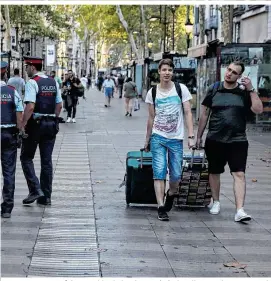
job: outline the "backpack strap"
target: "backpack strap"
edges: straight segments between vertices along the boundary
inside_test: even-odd
[[[220,81],[216,81],[213,86],[212,91],[211,100],[212,102],[212,100],[218,91],[218,90],[220,87],[221,83]],[[211,110],[210,110],[207,121],[208,122],[210,118],[211,112]]]
[[[212,93],[212,97],[211,95],[212,100],[213,98],[216,94],[218,92],[218,88],[219,89],[221,84],[220,81],[216,81],[213,86]]]
[[[157,85],[154,85],[152,88],[152,96],[154,108],[155,110],[155,102],[157,89]]]
[[[181,101],[181,103],[183,111],[184,111],[182,99],[182,92],[180,84],[178,82],[174,82],[177,93]]]

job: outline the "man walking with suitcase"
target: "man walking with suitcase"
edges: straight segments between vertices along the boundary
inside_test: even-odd
[[[192,97],[189,91],[185,85],[172,82],[174,64],[170,59],[162,59],[159,64],[158,70],[160,77],[160,82],[156,87],[149,90],[146,97],[146,101],[149,105],[149,115],[147,125],[147,129],[145,146],[145,150],[149,151],[149,143],[153,159],[153,171],[155,192],[158,205],[158,219],[164,221],[170,220],[166,212],[171,210],[175,196],[177,195],[178,186],[181,178],[182,168],[183,149],[184,129],[184,115],[186,120],[188,133],[188,145],[190,149],[194,146],[194,140],[193,121],[190,103]],[[166,200],[164,200],[165,196],[165,186],[167,170],[169,168],[169,189],[166,195]]]
[[[205,148],[208,161],[210,186],[212,191],[213,204],[210,210],[210,214],[217,215],[220,211],[220,203],[219,199],[220,187],[220,175],[224,172],[224,168],[227,162],[234,180],[234,191],[236,208],[235,221],[237,222],[248,221],[252,219],[244,210],[244,205],[246,189],[245,174],[248,149],[248,143],[246,135],[246,119],[249,109],[256,114],[260,114],[263,110],[263,106],[256,91],[253,87],[251,81],[248,77],[241,77],[245,69],[243,63],[239,62],[233,62],[227,68],[223,81],[210,86],[206,96],[202,103],[202,111],[199,123],[197,138],[197,147],[201,147],[202,137],[210,114],[209,129],[205,143]],[[240,84],[236,81],[241,78]]]

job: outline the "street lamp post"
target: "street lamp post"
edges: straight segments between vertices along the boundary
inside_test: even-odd
[[[45,71],[46,59],[46,52],[45,45],[42,51],[43,65],[43,71]]]
[[[188,50],[190,46],[190,34],[192,33],[193,29],[193,24],[191,23],[189,14],[190,10],[190,6],[188,4],[187,6],[187,19],[185,25],[186,32],[187,38],[187,53],[188,55]]]
[[[24,78],[24,63],[23,59],[24,53],[25,41],[22,37],[19,42],[21,51],[21,60],[22,58],[21,67],[22,78]]]
[[[172,22],[172,51],[176,50],[175,49],[175,14],[177,6],[175,5],[171,5],[170,7],[172,14],[173,21]]]

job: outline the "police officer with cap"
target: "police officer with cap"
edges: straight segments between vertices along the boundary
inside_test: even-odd
[[[7,78],[6,74],[8,63],[1,61],[1,107],[1,158],[2,172],[4,183],[2,193],[2,197],[3,201],[1,205],[1,217],[6,218],[10,218],[12,210],[14,206],[15,175],[17,154],[17,137],[18,129],[21,130],[22,122],[23,103],[18,93],[14,87],[6,85],[5,81]]]
[[[61,112],[62,106],[62,99],[58,84],[56,82],[53,78],[46,75],[42,72],[42,58],[32,57],[23,57],[26,65],[26,72],[31,79],[26,83],[24,102],[26,104],[23,119],[23,125],[28,138],[24,139],[22,143],[21,157],[20,157],[23,170],[29,189],[29,195],[23,200],[23,204],[30,204],[37,200],[37,203],[44,205],[51,205],[52,182],[53,178],[52,155],[56,137],[58,130],[58,122],[57,118]],[[40,180],[36,177],[33,161],[37,147],[39,145],[41,166]]]

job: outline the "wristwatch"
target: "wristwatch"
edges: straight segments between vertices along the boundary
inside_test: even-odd
[[[195,136],[188,136],[188,139],[195,139]]]
[[[254,92],[256,92],[256,89],[253,87],[252,89],[248,91],[249,93]]]

